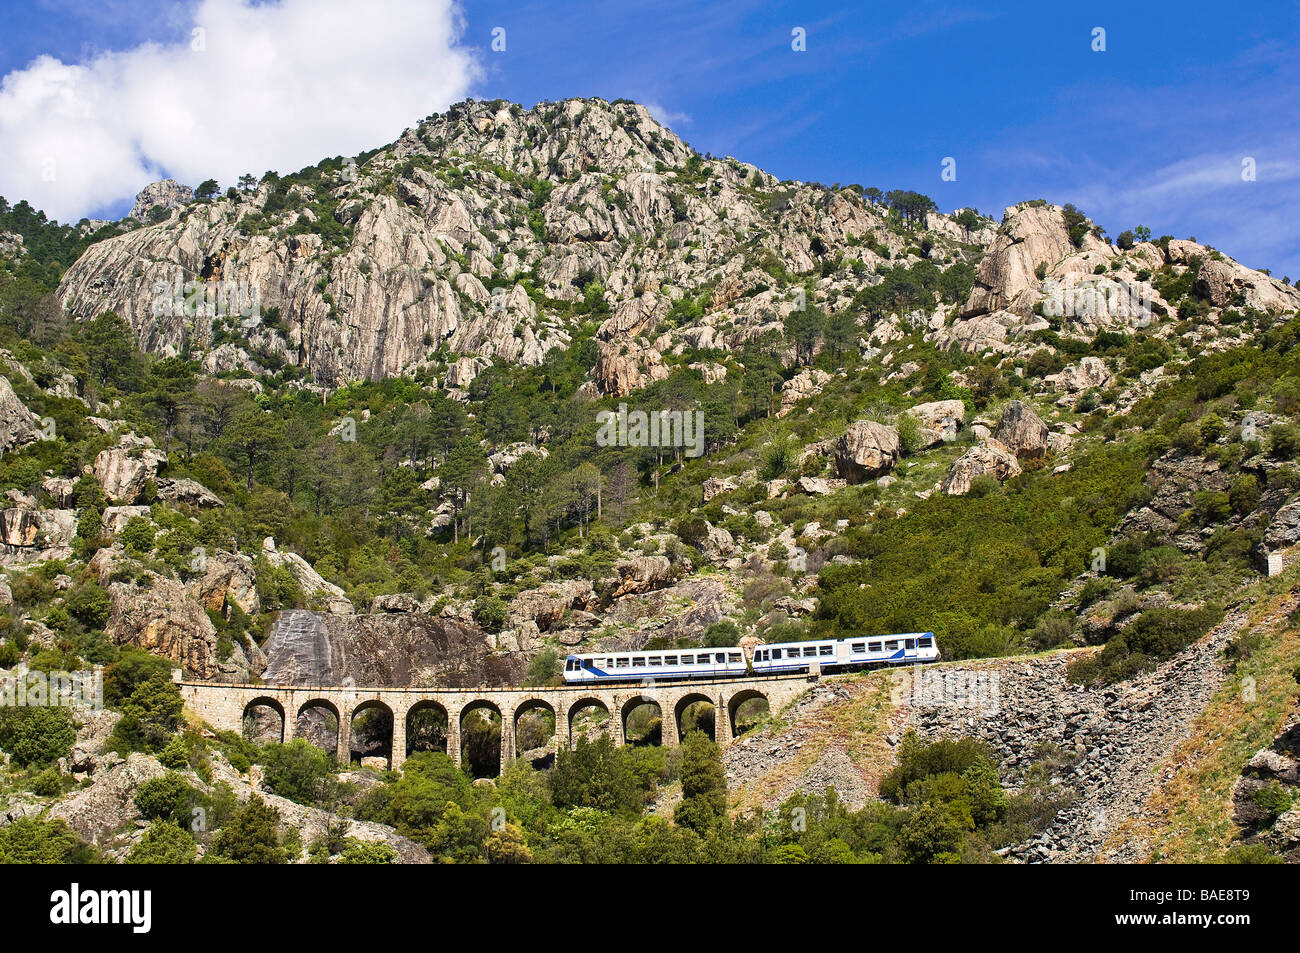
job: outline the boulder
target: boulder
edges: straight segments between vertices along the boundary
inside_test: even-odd
[[[1265,545],[1270,550],[1286,549],[1300,542],[1300,499],[1296,499],[1281,507],[1275,514],[1265,534]]]
[[[730,532],[723,528],[715,526],[706,521],[707,532],[705,538],[701,541],[700,550],[705,557],[714,560],[724,558],[732,553],[735,549],[735,542]]]
[[[972,481],[980,475],[990,474],[1001,482],[1016,476],[1022,472],[1015,455],[1006,447],[994,439],[989,439],[984,443],[970,449],[953,464],[942,486],[942,491],[948,495],[957,496],[964,495],[970,491]]]
[[[419,611],[420,605],[418,601],[412,594],[406,593],[379,594],[372,599],[370,611],[377,613],[391,612],[400,613],[406,613]]]
[[[998,442],[1014,453],[1016,457],[1022,460],[1032,460],[1041,459],[1046,455],[1049,445],[1049,428],[1031,408],[1016,399],[1006,405],[999,423],[996,435]]]
[[[289,570],[302,592],[309,600],[322,606],[330,613],[336,615],[351,615],[355,610],[341,588],[323,579],[304,558],[291,551],[277,551],[274,538],[268,537],[263,541],[262,553],[273,566],[281,566]]]
[[[904,412],[916,419],[919,425],[920,442],[917,449],[926,449],[942,442],[950,442],[955,439],[960,426],[964,423],[966,410],[962,400],[940,400],[916,405]]]
[[[900,443],[897,428],[868,420],[859,420],[851,424],[843,436],[837,441],[835,449],[835,464],[838,474],[850,483],[860,483],[892,471],[900,456]]]
[[[7,562],[20,562],[48,558],[67,558],[77,526],[77,515],[74,509],[30,509],[23,506],[0,510],[0,556]]]
[[[115,536],[120,533],[130,520],[137,517],[150,520],[150,507],[142,505],[126,505],[124,506],[109,506],[104,508],[102,515],[102,524],[104,531]]]
[[[41,485],[43,490],[49,495],[54,506],[59,508],[70,509],[74,507],[75,501],[75,490],[76,482],[70,478],[52,476],[43,480]]]

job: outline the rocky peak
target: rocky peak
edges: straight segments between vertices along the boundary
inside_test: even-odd
[[[167,211],[190,204],[194,199],[193,190],[188,186],[183,185],[169,178],[152,183],[139,192],[128,217],[143,222],[148,223],[152,221],[151,213],[156,209]]]

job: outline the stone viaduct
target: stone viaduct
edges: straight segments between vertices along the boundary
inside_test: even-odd
[[[746,702],[762,698],[774,714],[808,688],[810,677],[804,674],[719,680],[536,688],[447,689],[335,687],[236,684],[180,680],[180,690],[186,706],[214,728],[242,732],[244,718],[255,708],[270,708],[280,716],[283,742],[293,739],[298,718],[312,708],[330,713],[338,723],[336,757],[343,766],[351,761],[351,730],[353,717],[371,709],[386,711],[393,718],[389,765],[399,770],[408,755],[407,734],[412,714],[429,707],[446,718],[447,753],[460,765],[462,719],[474,710],[487,709],[501,718],[501,768],[516,758],[516,729],[519,717],[537,708],[551,713],[556,725],[550,748],[557,753],[573,744],[575,714],[593,706],[607,713],[614,743],[624,744],[628,715],[643,704],[658,706],[663,744],[678,744],[684,709],[700,701],[714,706],[714,739],[722,745],[732,740],[738,711]]]

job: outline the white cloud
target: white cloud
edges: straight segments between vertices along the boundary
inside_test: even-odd
[[[44,56],[0,80],[0,193],[13,202],[24,198],[59,220],[74,220],[128,200],[145,184],[166,174],[192,185],[211,177],[228,186],[243,172],[294,171],[328,156],[350,155],[394,140],[407,126],[465,96],[480,70],[472,53],[459,45],[461,18],[454,0],[289,0],[273,4],[236,0],[202,0],[194,9],[189,33],[179,42],[104,53],[77,65]]]

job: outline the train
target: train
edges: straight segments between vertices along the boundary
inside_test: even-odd
[[[606,652],[565,656],[564,681],[570,684],[690,680],[801,673],[845,671],[873,667],[917,664],[938,661],[940,653],[933,631],[837,639],[767,644],[758,644],[753,648],[751,662],[740,647],[712,647]]]

